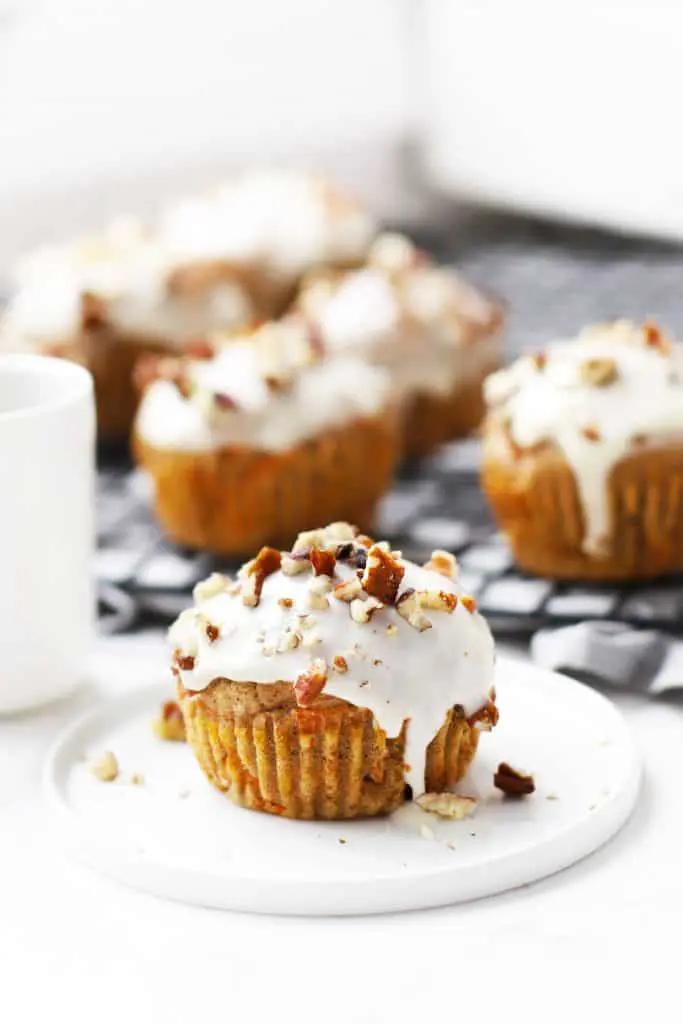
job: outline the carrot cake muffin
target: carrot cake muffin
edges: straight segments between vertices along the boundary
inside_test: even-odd
[[[483,484],[501,528],[508,534],[518,564],[531,572],[556,578],[634,580],[683,570],[683,348],[652,322],[639,326],[623,320],[585,328],[576,340],[553,343],[545,352],[523,357],[485,382],[489,411],[484,430]]]
[[[347,267],[359,264],[365,257],[377,229],[374,221],[362,206],[324,179],[289,171],[264,171],[239,177],[210,192],[177,202],[166,211],[161,222],[161,236],[180,264],[195,272],[204,267],[218,275],[223,264],[230,270],[237,265],[249,283],[253,302],[259,316],[267,318],[281,315],[293,297],[295,287],[305,273],[319,266]]]
[[[244,554],[266,543],[287,547],[300,529],[321,514],[330,519],[349,517],[364,525],[371,523],[375,504],[389,486],[399,453],[400,424],[387,373],[352,356],[327,360],[314,329],[296,317],[262,326],[239,339],[214,337],[201,358],[150,360],[142,364],[138,375],[144,392],[135,426],[134,453],[154,482],[156,512],[162,526],[177,543],[228,555]]]
[[[406,419],[405,450],[408,455],[422,455],[443,441],[466,435],[479,425],[484,413],[482,381],[501,361],[503,310],[451,269],[435,265],[403,235],[383,234],[372,244],[366,264],[360,269],[346,273],[327,271],[312,275],[303,285],[297,307],[318,326],[330,352],[353,351],[390,372],[396,397],[403,403]]]
[[[17,272],[17,289],[0,324],[0,349],[29,349],[70,358],[86,366],[94,375],[100,437],[128,437],[137,401],[131,371],[141,353],[181,351],[190,340],[208,330],[242,325],[252,314],[251,302],[238,271],[225,269],[220,277],[183,272],[155,236],[134,220],[117,221],[101,235],[39,250],[20,265]]]
[[[494,726],[498,716],[493,700],[494,642],[472,599],[457,586],[455,559],[438,551],[422,569],[343,522],[301,533],[288,553],[266,547],[243,566],[234,582],[216,573],[195,588],[194,607],[182,613],[170,631],[175,677],[189,742],[209,780],[241,806],[293,818],[352,818],[390,813],[407,797],[446,791],[464,775],[475,754],[480,731]]]

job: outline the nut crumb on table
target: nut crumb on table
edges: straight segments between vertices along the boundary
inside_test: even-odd
[[[105,751],[91,766],[91,772],[100,782],[113,782],[118,778],[119,772],[119,767],[118,762],[112,751]]]

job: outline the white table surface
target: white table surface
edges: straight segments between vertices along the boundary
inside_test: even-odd
[[[681,1018],[668,996],[678,988],[683,891],[683,721],[680,705],[621,695],[615,699],[631,725],[645,762],[645,780],[638,808],[626,828],[602,850],[555,877],[505,895],[455,907],[398,915],[344,919],[294,919],[231,914],[166,902],[121,887],[68,860],[56,843],[42,798],[40,776],[45,751],[63,726],[91,702],[164,673],[165,653],[160,636],[152,635],[99,641],[91,683],[69,699],[39,712],[0,720],[0,1023],[17,1024],[51,1019],[79,1024],[183,1022],[206,1019],[251,1021],[398,1022],[441,1018],[509,1021],[523,1009],[526,1021],[595,1020],[603,1009],[629,1020],[642,1012],[672,1022]]]

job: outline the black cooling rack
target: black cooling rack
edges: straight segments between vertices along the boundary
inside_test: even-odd
[[[497,633],[527,635],[541,627],[565,625],[589,619],[618,621],[677,632],[683,613],[683,576],[645,587],[573,586],[526,576],[515,569],[507,543],[496,530],[478,483],[479,444],[471,441],[446,445],[436,455],[404,469],[391,492],[384,498],[378,511],[374,535],[391,540],[410,560],[426,561],[434,547],[450,550],[459,557],[461,583],[476,599]],[[163,539],[149,511],[149,499],[145,478],[125,466],[102,469],[99,478],[99,540],[96,565],[104,627],[111,631],[129,630],[151,622],[168,623],[187,606],[193,585],[212,571],[234,572],[239,565],[179,548]]]

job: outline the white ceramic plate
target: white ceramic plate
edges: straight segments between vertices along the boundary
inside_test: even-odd
[[[588,854],[608,840],[627,819],[636,801],[640,770],[632,739],[619,713],[609,701],[581,684],[522,662],[499,659],[496,683],[501,718],[494,733],[482,736],[476,765],[459,790],[482,799],[474,816],[459,822],[442,820],[409,804],[387,819],[349,822],[293,822],[239,809],[206,782],[186,744],[159,742],[149,724],[168,692],[166,685],[148,685],[84,715],[56,744],[46,768],[46,788],[59,823],[59,833],[76,855],[126,884],[165,897],[208,906],[265,913],[344,914],[399,911],[468,900],[519,886],[556,872]],[[537,793],[521,801],[504,800],[492,786],[492,773],[501,759],[535,774]],[[108,749],[115,753],[122,771],[117,782],[106,784],[94,778],[88,762]],[[133,772],[145,777],[142,786],[129,783]]]

